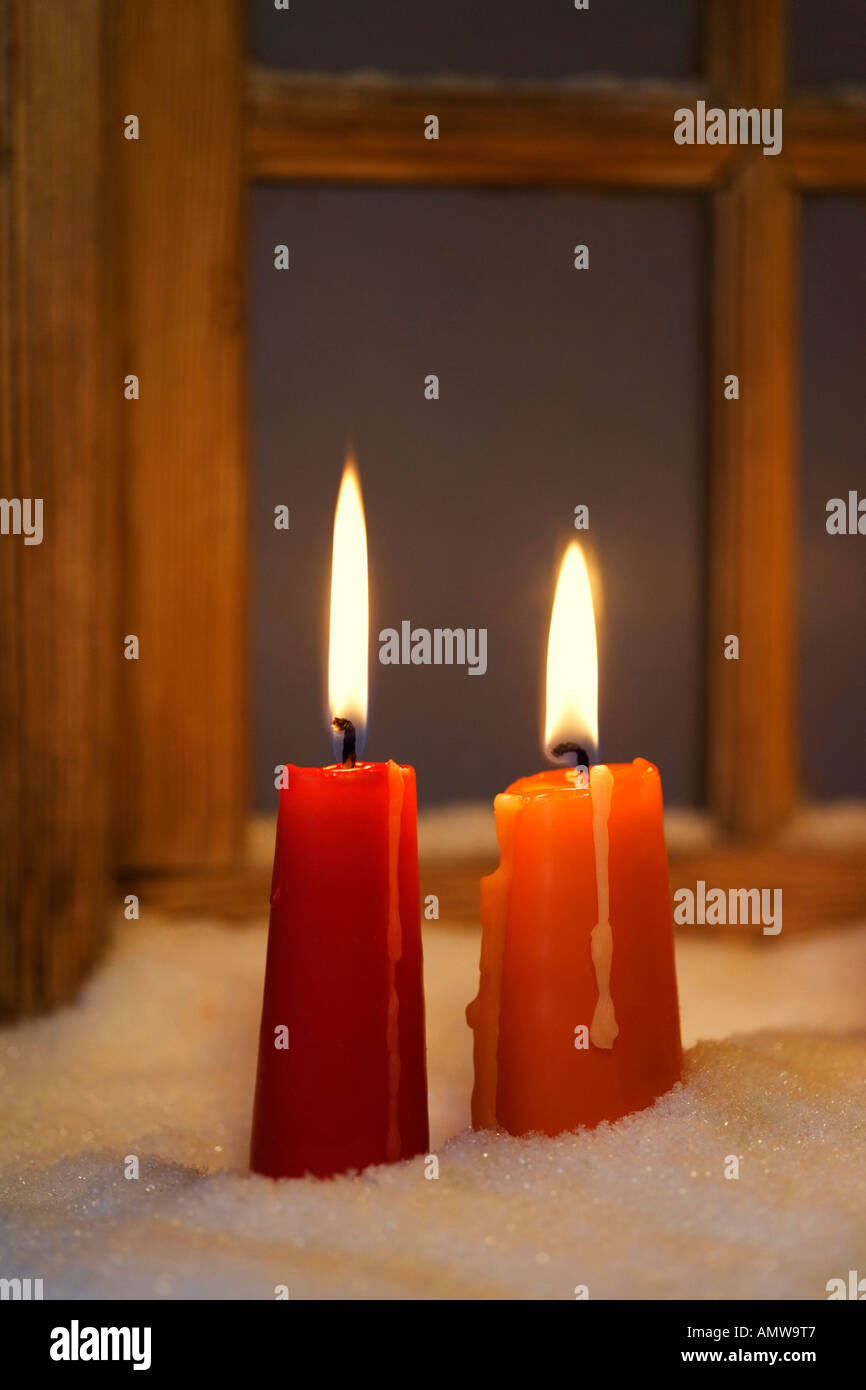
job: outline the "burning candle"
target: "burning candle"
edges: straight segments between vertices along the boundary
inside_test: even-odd
[[[494,800],[501,863],[481,884],[482,937],[479,992],[466,1011],[474,1036],[475,1081],[471,1117],[475,1128],[502,1127],[516,1135],[537,1131],[552,1134],[614,1120],[647,1106],[676,1083],[681,1073],[681,1048],[661,786],[658,769],[642,758],[630,764],[590,765],[588,750],[597,746],[597,646],[590,580],[580,547],[573,542],[562,563],[552,614],[548,651],[545,748],[556,757],[570,756],[574,764],[520,779]]]
[[[412,767],[357,761],[367,705],[368,607],[366,538],[362,497],[354,465],[346,464],[335,516],[330,614],[329,699],[333,725],[343,745],[340,763],[323,768],[286,767],[286,783],[280,790],[267,957],[251,1147],[251,1169],[273,1177],[322,1176],[404,1158],[427,1150],[428,1131],[415,774]]]

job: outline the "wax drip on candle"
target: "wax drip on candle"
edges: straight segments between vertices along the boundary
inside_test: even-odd
[[[332,720],[332,728],[343,735],[343,742],[341,763],[344,768],[350,768],[356,766],[356,735],[354,726],[351,720],[335,716]]]
[[[494,1129],[497,1125],[498,1049],[504,955],[517,823],[526,803],[519,797],[504,792],[495,798],[496,831],[499,844],[500,862],[494,873],[481,879],[481,909],[484,931],[482,937],[478,996],[466,1008],[467,1021],[474,1034],[475,1080],[472,1095],[472,1122],[475,1129]]]
[[[591,934],[591,953],[597,981],[598,997],[590,1028],[590,1040],[598,1048],[611,1049],[619,1031],[610,990],[610,979],[613,948],[612,930],[609,919],[609,821],[613,783],[613,777],[608,767],[602,764],[591,768],[590,779],[598,906],[598,921]]]
[[[401,1157],[401,1138],[399,1124],[399,1093],[401,1074],[401,1059],[399,1039],[399,999],[396,982],[396,967],[402,956],[402,923],[399,899],[399,865],[400,831],[404,794],[402,770],[392,761],[388,762],[389,825],[388,836],[389,912],[387,935],[388,973],[388,1009],[386,1027],[386,1044],[388,1056],[388,1080],[389,1094],[388,1125],[386,1141],[386,1160],[393,1163]]]

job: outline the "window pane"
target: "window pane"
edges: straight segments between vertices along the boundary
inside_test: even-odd
[[[860,0],[793,0],[791,13],[792,75],[795,86],[810,86],[835,83],[854,83],[866,85],[866,5]]]
[[[665,0],[664,5],[638,0],[594,0],[587,11],[576,11],[572,0],[527,0],[521,5],[504,6],[500,0],[437,0],[435,4],[408,3],[404,0],[372,0],[360,6],[355,0],[293,0],[289,11],[276,11],[272,0],[250,0],[249,13],[252,56],[256,62],[289,69],[341,72],[362,68],[409,76],[443,73],[541,79],[604,72],[626,76],[686,77],[698,72],[699,36],[699,0]]]
[[[802,739],[813,755],[804,759],[807,791],[815,797],[866,796],[866,535],[827,534],[827,503],[835,497],[847,503],[850,489],[866,499],[863,327],[866,317],[866,277],[863,266],[863,248],[866,243],[866,198],[808,199],[804,219],[804,286],[802,380],[803,420],[801,499],[800,676]]]
[[[605,196],[438,190],[329,189],[269,186],[254,190],[251,247],[254,479],[255,783],[259,807],[273,806],[273,769],[278,763],[329,761],[323,675],[332,517],[347,439],[356,445],[366,503],[373,602],[369,755],[413,762],[426,803],[489,797],[517,776],[541,769],[541,690],[556,561],[574,530],[574,507],[588,506],[591,541],[602,575],[600,712],[602,755],[612,762],[642,755],[661,765],[669,802],[697,803],[701,790],[703,702],[705,395],[703,210],[700,199],[676,195]],[[488,673],[473,678],[465,667],[380,665],[378,633],[405,621],[415,627],[488,629]],[[290,245],[291,270],[274,270],[274,246]],[[273,508],[290,506],[291,530],[274,530]],[[573,246],[589,245],[590,269],[574,270]],[[439,375],[440,399],[424,399],[425,377]]]

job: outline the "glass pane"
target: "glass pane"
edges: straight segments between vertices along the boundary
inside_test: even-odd
[[[555,565],[574,529],[574,507],[589,507],[589,536],[602,576],[600,712],[602,757],[614,761],[645,756],[661,765],[668,801],[695,804],[701,795],[703,701],[705,395],[703,210],[700,199],[676,195],[606,196],[268,186],[253,191],[251,248],[255,689],[257,806],[273,807],[273,767],[282,762],[330,761],[323,680],[332,519],[346,442],[354,440],[365,494],[372,588],[370,757],[412,761],[426,803],[489,797],[519,775],[541,769],[541,694]],[[380,665],[378,633],[405,621],[414,627],[488,629],[488,673],[473,678],[463,666]],[[291,270],[274,270],[274,246],[290,246]],[[290,531],[274,530],[273,508],[290,507]],[[573,246],[589,245],[590,269],[575,270]],[[425,377],[439,375],[440,399],[425,400]]]
[[[604,72],[625,76],[687,77],[698,72],[699,38],[699,0],[665,0],[664,6],[647,4],[645,0],[594,0],[588,10],[577,11],[572,0],[538,0],[518,6],[503,6],[500,0],[436,0],[436,4],[407,4],[405,0],[370,0],[361,6],[354,0],[291,0],[290,10],[276,10],[272,0],[249,0],[251,54],[255,62],[294,70],[338,72],[366,69],[412,77],[442,73],[540,79]]]
[[[807,791],[816,798],[866,795],[866,535],[827,533],[828,503],[838,498],[848,512],[849,491],[866,500],[864,388],[863,375],[863,325],[866,320],[866,280],[862,253],[866,240],[866,198],[808,199],[804,219],[804,300],[803,304],[800,646],[801,718],[804,745],[813,755],[804,759]]]
[[[866,85],[866,6],[862,0],[791,0],[791,55],[792,77],[795,86],[811,86],[836,83],[852,83]]]

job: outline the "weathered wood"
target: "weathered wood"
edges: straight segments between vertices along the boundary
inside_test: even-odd
[[[118,713],[123,754],[117,765],[118,860],[127,865],[166,867],[230,863],[240,854],[246,813],[248,745],[246,727],[246,496],[244,396],[244,259],[241,148],[243,19],[240,0],[211,0],[205,5],[179,5],[173,0],[119,0],[111,6],[117,98],[113,116],[118,145],[122,202],[119,234],[122,251],[125,334],[124,372],[140,376],[140,400],[124,403],[124,583],[120,617],[122,634],[137,634],[141,659],[122,663]],[[123,118],[132,113],[140,119],[140,140],[121,139]]]
[[[119,398],[112,359],[109,258],[104,240],[103,41],[102,7],[91,0],[3,0],[0,4],[0,143],[0,491],[5,499],[43,499],[43,543],[25,547],[21,534],[0,536],[0,1013],[14,1015],[60,1004],[73,994],[107,938],[107,851],[111,673],[119,648],[111,641],[116,441],[113,429]]]
[[[708,77],[716,97],[721,105],[771,107],[781,105],[786,86],[787,60],[788,0],[705,0],[705,46]]]
[[[726,182],[715,195],[712,274],[710,557],[707,648],[708,746],[708,792],[710,808],[733,840],[765,839],[785,821],[796,803],[798,789],[794,683],[796,678],[794,604],[795,498],[794,412],[796,369],[797,204],[779,160],[751,147],[742,151]],[[712,80],[732,105],[781,106],[784,65],[783,0],[737,0],[711,8],[716,56]],[[724,645],[728,634],[739,638],[739,660],[725,660]],[[724,380],[733,373],[739,380],[739,399],[725,399]]]
[[[676,146],[673,141],[673,111],[703,98],[721,105],[782,105],[784,109],[782,166],[791,182],[804,191],[858,191],[866,187],[866,100],[837,94],[789,100],[783,97],[784,46],[779,43],[784,6],[777,0],[756,7],[752,0],[718,0],[708,6],[708,90],[630,83],[604,88],[542,89],[516,85],[365,82],[343,77],[310,77],[251,67],[246,74],[245,169],[250,179],[525,185],[585,185],[707,189],[721,182],[733,166],[755,152],[731,146]],[[438,114],[443,132],[439,142],[423,139],[424,115]]]
[[[804,192],[862,192],[866,187],[866,98],[854,103],[831,99],[796,101],[785,111],[784,158],[789,176],[797,188]]]
[[[780,174],[756,159],[739,168],[730,186],[717,194],[714,219],[713,340],[711,357],[712,439],[707,693],[708,699],[708,783],[710,807],[732,838],[761,839],[779,828],[796,805],[798,751],[794,734],[796,667],[794,645],[795,462],[793,433],[796,356],[795,322],[796,202]],[[739,378],[739,400],[725,399],[722,383],[732,373]],[[724,659],[725,638],[731,634],[739,638],[739,660]]]
[[[692,103],[701,92],[655,84],[617,84],[611,88],[540,89],[522,85],[362,82],[348,78],[289,75],[255,67],[247,75],[245,164],[250,179],[517,185],[568,185],[689,189],[710,187],[730,162],[732,150],[724,146],[679,146],[673,140],[675,109]],[[440,119],[440,139],[424,139],[424,118],[432,113]]]
[[[778,159],[788,179],[802,191],[858,191],[866,187],[866,94],[828,93],[819,97],[792,95],[788,87],[787,58],[788,0],[709,0],[707,7],[707,44],[708,76],[719,105],[730,106],[783,107],[783,150]]]
[[[783,933],[828,927],[863,918],[866,913],[866,847],[838,849],[775,849],[715,846],[692,851],[672,850],[669,856],[671,892],[684,887],[695,891],[697,882],[703,879],[708,889],[753,888],[782,889],[783,899]],[[495,869],[496,857],[421,862],[421,894],[435,893],[439,897],[441,918],[447,921],[479,922],[479,878]],[[719,932],[750,932],[760,934],[760,929],[746,925],[718,928]],[[689,927],[682,930],[712,932],[714,927]]]
[[[673,850],[670,855],[671,891],[686,887],[694,891],[700,879],[710,888],[754,888],[781,889],[783,894],[783,934],[843,924],[866,916],[866,848],[824,849],[732,849],[716,847],[685,852]],[[124,891],[139,893],[144,910],[180,919],[205,917],[239,924],[266,919],[270,884],[270,867],[258,864],[239,871],[143,879],[132,875],[124,882]],[[479,879],[496,868],[496,853],[487,857],[421,860],[421,893],[437,895],[443,923],[479,924]],[[719,927],[690,927],[686,930],[761,933],[754,926]]]
[[[829,849],[813,848],[718,847],[706,850],[672,852],[670,856],[671,888],[695,888],[697,880],[703,880],[708,888],[735,889],[752,888],[781,889],[783,896],[783,933],[832,927],[862,921],[866,913],[866,846]],[[683,931],[750,931],[760,935],[760,929],[753,927],[684,927]]]

